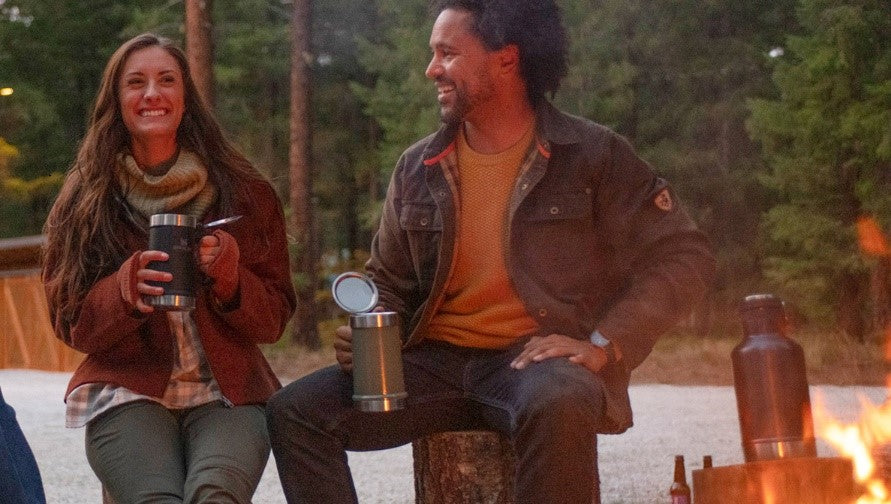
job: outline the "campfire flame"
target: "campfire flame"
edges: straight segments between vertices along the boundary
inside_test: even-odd
[[[856,500],[856,504],[891,504],[891,494],[886,484],[887,474],[881,474],[891,469],[878,467],[875,458],[881,449],[889,450],[888,457],[891,458],[891,400],[887,400],[882,404],[876,405],[863,396],[859,398],[861,406],[861,414],[856,422],[847,424],[833,418],[823,404],[821,396],[815,394],[814,401],[813,417],[818,437],[826,441],[836,449],[840,455],[852,459],[855,480],[863,489],[862,495]],[[891,348],[891,327],[886,332],[886,358]],[[891,374],[885,378],[887,383],[891,388]]]
[[[850,458],[853,464],[855,481],[861,485],[863,492],[855,504],[891,504],[891,497],[886,483],[891,477],[891,467],[878,467],[874,457],[882,450],[889,451],[888,455],[881,457],[881,462],[886,464],[885,457],[891,458],[891,398],[880,405],[875,405],[861,395],[860,400],[862,412],[856,423],[846,424],[831,417],[822,403],[821,396],[815,396],[813,417],[817,435],[830,444],[843,456]],[[889,245],[875,217],[862,216],[856,223],[857,237],[861,251],[867,256],[884,257],[889,256]],[[891,363],[891,326],[885,329],[885,340],[884,357],[885,361]],[[886,378],[886,387],[891,391],[891,373]]]

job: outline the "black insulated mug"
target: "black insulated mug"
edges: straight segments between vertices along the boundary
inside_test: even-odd
[[[169,282],[146,281],[147,284],[164,288],[164,294],[159,296],[148,296],[148,303],[159,310],[187,311],[195,308],[195,292],[197,281],[197,268],[195,250],[198,234],[198,222],[195,217],[182,214],[154,214],[150,219],[148,250],[159,250],[167,253],[170,258],[166,261],[150,261],[146,268],[171,273],[173,279]]]

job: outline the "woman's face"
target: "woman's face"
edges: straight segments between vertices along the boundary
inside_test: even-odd
[[[176,59],[163,48],[159,46],[151,46],[132,52],[124,63],[119,82],[119,103],[123,120],[131,136],[132,141],[144,144],[155,142],[175,142],[176,134],[184,112],[184,86],[182,73]]]

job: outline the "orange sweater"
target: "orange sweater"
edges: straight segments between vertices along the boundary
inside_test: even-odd
[[[470,148],[462,131],[457,140],[459,205],[455,261],[446,289],[444,301],[431,321],[429,337],[462,346],[480,348],[502,348],[536,329],[538,324],[530,317],[510,282],[505,263],[505,252],[502,240],[507,220],[508,205],[521,164],[533,139],[534,128],[530,127],[524,136],[515,144],[503,152],[490,155],[477,153]]]

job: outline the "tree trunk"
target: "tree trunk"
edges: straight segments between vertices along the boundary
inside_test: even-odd
[[[416,500],[416,504],[512,504],[516,501],[514,484],[516,460],[513,448],[509,441],[499,433],[484,431],[468,431],[464,432],[446,432],[432,435],[413,441],[413,448]]]
[[[864,286],[858,277],[847,272],[842,278],[837,290],[838,294],[837,309],[839,325],[848,337],[859,343],[864,343],[866,330],[864,307]]]
[[[317,349],[321,346],[317,324],[317,310],[315,299],[317,284],[316,269],[318,258],[312,200],[313,187],[311,145],[311,112],[310,107],[311,85],[311,65],[313,58],[311,50],[311,0],[294,0],[292,20],[292,46],[290,88],[291,99],[290,114],[290,147],[289,151],[290,195],[293,229],[297,244],[294,266],[297,277],[298,306],[291,341],[311,349]]]
[[[185,0],[186,51],[192,78],[203,100],[209,107],[213,108],[215,100],[213,64],[214,54],[213,24],[212,17],[212,0]]]
[[[873,328],[877,333],[886,335],[886,339],[891,337],[891,256],[886,256],[882,257],[878,257],[876,263],[873,265],[870,278],[870,286],[873,310]]]

